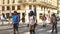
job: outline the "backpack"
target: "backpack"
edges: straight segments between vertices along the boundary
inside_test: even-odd
[[[20,23],[20,16],[18,14],[17,17],[19,20]]]
[[[57,18],[55,17],[52,18],[53,22],[57,22]]]
[[[35,21],[35,16],[33,16],[33,20]]]
[[[33,20],[35,21],[34,27],[38,26],[37,25],[37,21],[35,16],[33,16]]]
[[[44,16],[42,16],[42,20],[45,20],[48,19]]]

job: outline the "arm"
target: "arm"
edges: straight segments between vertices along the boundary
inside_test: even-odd
[[[56,18],[56,24],[57,22],[57,16]]]
[[[12,18],[12,23],[13,25],[14,21]]]
[[[22,19],[23,18],[20,19],[19,17],[18,21],[19,19],[19,23]]]
[[[19,15],[18,19],[19,23],[22,19],[21,17],[21,20]]]
[[[14,24],[14,18],[13,20],[14,16],[13,15],[12,20],[12,24]]]
[[[50,21],[52,24],[53,20],[52,22],[53,19],[51,15]]]

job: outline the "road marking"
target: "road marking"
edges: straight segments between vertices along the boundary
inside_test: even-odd
[[[11,32],[14,31],[12,30],[14,29],[10,30],[7,31]]]
[[[42,31],[46,29],[42,28],[37,30],[35,31]]]
[[[30,32],[26,32],[23,34],[30,34]]]
[[[60,26],[60,25],[56,25],[59,26]]]
[[[51,32],[53,30],[47,30],[49,31],[45,31],[47,32]]]

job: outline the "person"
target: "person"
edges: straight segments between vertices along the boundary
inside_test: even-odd
[[[25,17],[23,15],[22,17],[22,21],[24,24],[25,20]]]
[[[20,16],[16,13],[18,12],[14,11],[13,22],[14,34],[17,34],[15,33],[19,34],[18,30],[18,26],[20,21]]]
[[[47,19],[45,15],[45,13],[42,17],[43,25],[43,27],[46,27],[46,19]]]
[[[34,25],[35,23],[35,19],[34,12],[32,11],[30,11],[29,16],[29,24],[30,30],[30,34],[35,34],[35,29]]]
[[[1,16],[1,22],[2,22],[2,26],[4,21],[5,21],[5,18],[3,16]],[[3,14],[2,14],[3,15]]]
[[[55,29],[56,34],[57,32],[57,18],[55,14],[53,13],[51,17],[52,27],[52,34],[54,30]]]

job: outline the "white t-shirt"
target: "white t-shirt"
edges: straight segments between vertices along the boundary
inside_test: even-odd
[[[34,25],[36,23],[35,16],[30,16],[29,20],[29,24],[32,25]]]
[[[5,17],[1,16],[1,20],[4,20],[4,18]]]

